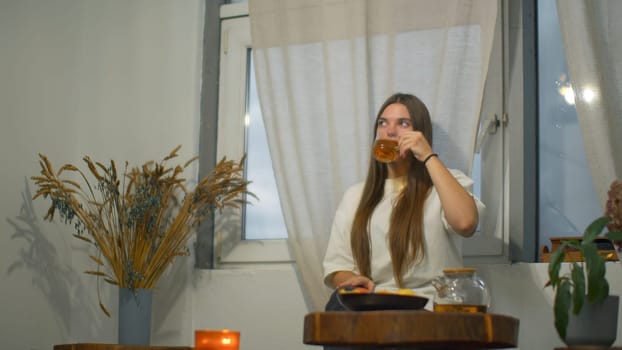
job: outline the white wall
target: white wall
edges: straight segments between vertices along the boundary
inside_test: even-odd
[[[83,245],[71,238],[72,228],[61,224],[52,224],[41,221],[48,204],[41,201],[31,204],[33,186],[28,177],[39,174],[38,153],[45,153],[57,167],[65,163],[80,164],[83,155],[106,162],[113,157],[121,167],[125,159],[133,163],[162,158],[179,143],[183,145],[181,152],[184,161],[198,152],[199,109],[203,14],[203,0],[190,0],[179,2],[156,0],[0,0],[0,161],[2,165],[0,208],[0,252],[2,313],[0,317],[0,338],[5,349],[51,349],[51,344],[69,341],[113,341],[116,337],[115,322],[99,312],[94,279],[81,273],[89,267]],[[102,289],[104,302],[113,310],[116,294],[105,284]]]
[[[31,202],[33,187],[29,177],[38,173],[37,153],[45,153],[55,165],[69,162],[77,164],[86,153],[99,160],[141,162],[148,159],[158,159],[178,144],[182,144],[183,159],[195,154],[198,148],[200,72],[203,0],[171,1],[159,0],[0,0],[0,162],[2,169],[0,188],[0,270],[2,281],[0,285],[0,337],[3,349],[51,349],[54,344],[74,342],[116,342],[116,321],[105,317],[98,309],[95,279],[81,273],[90,267],[83,244],[70,238],[72,227],[41,221],[47,206],[43,201]],[[241,348],[259,350],[318,348],[301,344],[303,318],[307,311],[293,266],[288,265],[216,271],[194,270],[191,257],[179,259],[158,285],[154,300],[153,344],[193,345],[193,330],[204,328],[230,328],[242,331]],[[479,271],[489,283],[493,293],[493,311],[518,317],[521,321],[519,346],[523,349],[550,349],[561,344],[553,329],[550,291],[542,289],[546,278],[546,264],[516,264],[510,265],[480,266]],[[613,292],[622,294],[622,270],[619,264],[609,264]],[[115,288],[105,284],[101,288],[103,302],[116,314],[116,296]]]

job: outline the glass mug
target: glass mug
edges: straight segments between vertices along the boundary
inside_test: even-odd
[[[376,160],[385,163],[389,163],[397,160],[399,156],[399,146],[397,140],[389,139],[377,139],[374,144],[373,151]]]

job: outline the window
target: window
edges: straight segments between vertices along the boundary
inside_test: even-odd
[[[488,207],[487,216],[476,237],[465,241],[465,256],[475,262],[492,262],[512,260],[535,261],[542,247],[550,244],[549,237],[578,234],[600,210],[585,157],[580,130],[571,96],[571,77],[567,73],[555,2],[543,1],[501,1],[501,12],[482,105],[481,143],[475,158],[472,175],[477,181],[475,191]],[[248,170],[253,173],[254,163],[260,157],[250,153],[257,151],[267,154],[265,146],[247,148],[243,141],[248,137],[250,142],[256,139],[253,118],[261,119],[254,111],[252,82],[248,85],[247,67],[253,67],[248,50],[250,38],[246,3],[223,5],[223,43],[226,42],[227,58],[221,60],[220,113],[223,124],[219,125],[220,141],[227,140],[227,145],[219,143],[219,156],[225,155],[221,151],[225,146],[230,157],[249,152]],[[248,227],[239,229],[239,238],[252,238],[243,241],[252,246],[271,247],[282,245],[281,252],[285,252],[283,237],[285,231],[267,230],[258,224],[252,227],[262,227],[261,231],[254,231]],[[247,134],[239,134],[244,128],[245,107],[250,107],[250,128]],[[244,214],[249,221],[255,216],[251,209]],[[267,160],[260,160],[262,170]],[[249,99],[245,95],[248,90],[252,93]],[[288,255],[284,254],[283,261],[287,261]]]
[[[241,210],[229,210],[215,217],[216,256],[217,264],[235,264],[253,262],[261,262],[270,263],[291,261],[285,240],[287,235],[277,191],[269,153],[256,91],[250,46],[250,28],[247,13],[247,4],[224,5],[221,9],[221,39],[217,158],[240,159],[246,154],[245,170],[247,179],[252,182],[248,189],[260,199],[248,198],[251,204]]]
[[[215,219],[228,224],[215,227],[217,263],[230,264],[256,262],[284,262],[291,261],[285,240],[286,234],[278,199],[269,197],[268,193],[277,194],[273,174],[266,174],[266,182],[258,174],[264,171],[273,169],[269,165],[269,156],[254,87],[254,80],[250,50],[250,30],[246,3],[221,6],[221,45],[217,158],[227,157],[238,160],[244,153],[248,155],[247,166],[248,178],[259,186],[250,188],[260,197],[259,201],[242,211],[225,213]],[[488,208],[485,221],[480,222],[480,232],[473,238],[465,241],[465,255],[475,261],[486,260],[507,261],[509,242],[509,231],[505,221],[507,210],[505,204],[507,199],[504,170],[508,150],[504,113],[505,69],[503,49],[504,29],[506,16],[499,15],[497,30],[482,107],[482,129],[481,146],[476,156],[473,173],[477,180],[476,190]],[[260,220],[267,215],[274,215],[270,223],[278,222],[277,228],[269,228]],[[264,205],[273,212],[266,214],[263,210]],[[500,12],[507,13],[504,8],[500,6]]]
[[[539,189],[538,193],[539,215],[539,247],[550,246],[550,238],[556,236],[580,236],[583,230],[593,219],[601,214],[601,207],[594,189],[584,150],[581,133],[574,104],[574,98],[570,82],[572,78],[568,76],[557,12],[556,2],[551,1],[538,1],[538,50],[539,130]]]
[[[504,121],[504,84],[505,80],[503,46],[503,36],[506,20],[504,15],[506,11],[505,6],[500,6],[495,35],[483,97],[480,118],[480,128],[471,177],[475,180],[474,191],[486,206],[486,213],[475,236],[464,241],[464,249],[465,263],[473,263],[485,261],[507,261],[509,245],[509,233],[505,224],[505,205],[507,196],[504,190],[504,163],[507,159],[506,148],[506,125]]]
[[[246,126],[247,133],[245,145],[247,157],[246,166],[247,176],[252,182],[249,187],[250,191],[259,197],[260,201],[244,208],[245,212],[243,220],[243,239],[287,239],[287,234],[277,190],[273,168],[269,166],[272,162],[269,151],[256,88],[254,69],[251,53],[249,49],[247,64],[249,74],[247,80],[249,82],[247,91],[248,97],[248,122]]]

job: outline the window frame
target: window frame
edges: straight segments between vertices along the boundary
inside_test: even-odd
[[[466,241],[464,254],[465,264],[496,263],[506,263],[510,261],[534,262],[537,255],[537,229],[536,172],[537,156],[530,157],[535,154],[536,145],[523,141],[534,137],[536,109],[534,35],[535,29],[534,14],[535,0],[510,1],[501,0],[502,54],[490,58],[501,60],[501,82],[495,82],[486,88],[502,89],[503,99],[495,102],[497,107],[489,108],[482,106],[482,115],[489,115],[493,110],[500,120],[500,127],[497,134],[501,139],[502,168],[500,172],[502,187],[498,192],[503,206],[499,214],[503,216],[497,237],[472,238]],[[219,100],[219,116],[236,116],[242,120],[246,103],[246,82],[241,77],[231,78],[226,72],[236,65],[233,71],[240,74],[247,71],[241,59],[232,60],[231,55],[235,45],[250,48],[250,27],[246,36],[239,33],[229,26],[234,20],[245,20],[248,26],[248,3],[237,3],[220,6],[221,27]],[[220,267],[243,265],[253,263],[294,263],[287,245],[287,240],[242,240],[239,231],[233,245],[226,249],[222,232],[214,232],[214,251],[216,265]],[[222,149],[228,149],[227,157],[235,159],[244,149],[243,144],[234,145],[232,149],[225,145],[223,136],[218,138],[217,160],[223,156]],[[218,133],[222,132],[237,122],[227,118],[218,118]],[[228,51],[226,59],[223,58],[224,51]],[[533,117],[523,118],[526,113]],[[239,138],[244,141],[244,134]]]
[[[506,206],[507,192],[503,190],[504,178],[504,164],[507,159],[507,117],[504,100],[506,90],[504,85],[506,80],[504,56],[504,44],[506,37],[507,9],[500,0],[495,36],[489,63],[487,78],[484,89],[480,117],[480,126],[478,141],[480,160],[481,193],[480,198],[487,207],[484,219],[490,221],[494,220],[494,232],[488,233],[483,231],[491,225],[487,221],[484,225],[480,220],[479,232],[471,238],[464,240],[463,251],[465,262],[472,264],[484,261],[507,261],[509,243],[509,239],[504,211]],[[497,210],[502,216],[502,220],[497,220],[492,210]],[[500,203],[499,208],[493,207],[489,203]],[[492,190],[493,186],[497,187],[498,191]]]
[[[248,98],[247,93],[248,51],[251,47],[250,26],[248,19],[248,3],[236,3],[221,6],[220,14],[221,24],[220,67],[219,87],[218,138],[216,149],[216,158],[241,159],[245,152],[245,126],[247,102]],[[215,212],[214,219],[216,223],[214,235],[215,241],[215,264],[220,267],[243,265],[251,263],[274,264],[295,262],[288,248],[287,239],[247,240],[242,239],[242,233],[240,229],[235,232],[223,232],[218,229],[218,222],[222,219],[221,214]],[[242,210],[237,210],[232,214],[242,217]]]

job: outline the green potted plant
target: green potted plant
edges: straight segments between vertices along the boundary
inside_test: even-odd
[[[569,320],[579,314],[583,309],[587,307],[586,303],[593,305],[601,305],[609,296],[609,284],[606,278],[606,260],[599,252],[595,241],[599,238],[605,238],[613,242],[616,247],[622,240],[622,181],[617,180],[612,183],[609,191],[605,214],[588,225],[584,232],[581,240],[565,240],[552,252],[548,268],[549,281],[546,283],[546,287],[551,287],[555,290],[554,309],[555,328],[560,338],[568,344],[569,334],[568,330]],[[562,264],[568,250],[577,250],[582,257],[583,261],[569,263],[569,273],[562,273]],[[597,345],[595,344],[569,344],[570,345]],[[611,344],[615,340],[615,333]]]

